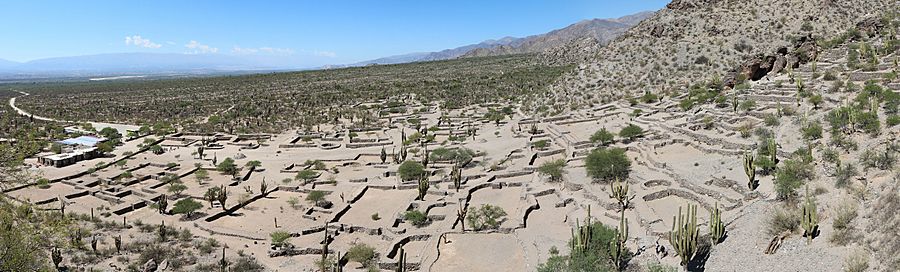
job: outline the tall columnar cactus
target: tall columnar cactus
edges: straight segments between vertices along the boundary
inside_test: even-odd
[[[415,200],[423,201],[428,189],[430,185],[429,186],[428,176],[424,174],[418,183],[418,196]]]
[[[756,175],[756,171],[755,158],[753,154],[748,152],[748,153],[744,155],[744,169],[745,173],[748,178],[748,187],[750,190],[754,190],[757,184],[755,179]]]
[[[116,250],[117,254],[118,253],[121,251],[122,247],[122,242],[121,235],[114,237],[114,243]]]
[[[260,185],[260,192],[263,196],[264,195],[267,193],[268,185],[264,177]]]
[[[629,204],[630,199],[629,192],[629,185],[625,182],[620,182],[618,178],[616,178],[616,181],[610,184],[611,193],[610,198],[617,200],[621,209],[625,210]]]
[[[616,236],[616,240],[610,242],[609,252],[610,254],[611,260],[618,271],[622,271],[623,263],[627,249],[625,244],[628,239],[628,220],[625,218],[624,209],[621,212],[620,220],[620,224]]]
[[[580,225],[576,218],[576,224],[575,228],[571,232],[572,236],[570,246],[572,252],[583,253],[588,251],[589,249],[591,238],[592,240],[593,228],[592,219],[590,213],[590,205],[588,208],[588,214],[585,220],[585,225]]]
[[[737,112],[738,110],[739,103],[738,101],[737,94],[734,94],[732,97],[732,99],[731,104],[734,112]]]
[[[697,253],[698,247],[699,233],[697,229],[696,206],[694,205],[688,204],[685,213],[681,213],[683,208],[679,207],[679,214],[673,218],[675,224],[669,236],[669,241],[672,246],[681,260],[680,264],[686,269],[689,263]]]
[[[326,265],[327,261],[329,240],[328,226],[328,223],[326,223],[325,226],[323,233],[324,233],[324,239],[322,243],[321,263]],[[322,272],[326,272],[327,267],[323,265],[322,268]]]
[[[402,245],[401,246],[398,255],[397,268],[396,266],[395,272],[404,272],[408,271],[406,268],[406,254],[404,249]]]
[[[774,139],[771,138],[767,140],[767,147],[771,162],[776,163],[776,165],[778,161],[777,158],[777,145]]]
[[[804,204],[802,207],[802,211],[801,226],[804,230],[803,236],[807,238],[807,242],[810,243],[815,236],[818,230],[818,223],[817,208],[814,202],[810,197],[810,196],[807,184],[806,193],[806,199]]]
[[[454,164],[453,168],[451,172],[451,179],[457,192],[459,192],[459,188],[461,187],[462,175],[461,173],[462,171],[458,164]]]
[[[721,211],[718,204],[717,202],[710,216],[709,231],[712,244],[717,244],[721,241],[724,236],[725,232],[725,228],[724,224],[721,219]]]

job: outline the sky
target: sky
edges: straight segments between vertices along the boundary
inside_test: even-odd
[[[1,1],[0,11],[0,59],[22,62],[42,58],[110,53],[144,52],[151,53],[257,55],[301,57],[312,63],[342,64],[413,52],[436,51],[508,36],[519,37],[547,32],[585,19],[618,17],[642,11],[662,9],[669,1],[655,0],[509,0],[498,1],[478,0],[429,1],[425,0],[379,1],[345,1],[341,0],[313,1],[300,0],[292,1],[90,1],[37,0],[33,1]]]

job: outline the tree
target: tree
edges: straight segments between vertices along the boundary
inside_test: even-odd
[[[175,203],[171,213],[178,214],[184,214],[186,218],[190,218],[195,212],[203,207],[202,204],[188,197],[180,200]]]
[[[261,162],[257,160],[250,160],[252,161],[248,161],[245,165],[245,167],[250,167],[257,168],[261,166]]]
[[[201,183],[209,178],[209,175],[207,170],[203,169],[198,169],[194,174],[196,179],[198,183]]]
[[[626,180],[630,172],[631,162],[625,154],[625,150],[620,148],[599,148],[593,150],[587,157],[585,160],[585,166],[589,176],[596,180],[605,181],[611,181],[617,179],[622,180]]]
[[[153,145],[149,147],[149,151],[153,153],[154,154],[159,155],[163,153],[164,153],[164,151],[162,147],[158,145]]]
[[[237,174],[238,170],[232,158],[227,158],[224,160],[216,166],[217,171],[227,175],[231,175],[233,177]]]
[[[325,191],[314,190],[309,192],[306,198],[307,201],[314,204],[317,204],[325,200]]]
[[[402,180],[410,180],[419,178],[425,174],[424,166],[420,163],[415,161],[405,161],[399,166],[398,171],[399,175]]]
[[[488,229],[498,229],[502,221],[501,219],[507,215],[507,214],[502,208],[488,204],[483,204],[478,208],[472,208],[466,213],[468,214],[466,219],[472,228],[477,231]]]
[[[122,137],[120,133],[115,129],[111,127],[106,127],[104,128],[98,132],[99,135],[109,140],[118,139]]]
[[[549,161],[544,163],[537,169],[539,173],[549,176],[551,182],[555,182],[560,181],[565,173],[566,159],[556,159],[558,160]]]
[[[53,143],[50,148],[50,151],[56,154],[58,154],[62,153],[63,149],[63,148],[62,144],[57,143]]]
[[[638,126],[633,124],[630,124],[624,128],[619,132],[619,136],[623,138],[630,140],[628,141],[632,141],[636,138],[642,136],[644,132],[642,128]]]
[[[167,188],[167,191],[176,195],[180,195],[185,189],[189,188],[185,185],[179,180],[180,181],[176,181],[170,182]]]
[[[296,179],[304,182],[304,184],[311,182],[316,179],[319,175],[316,171],[309,169],[306,169],[299,171],[296,176]]]
[[[114,149],[112,145],[108,142],[103,142],[98,144],[97,145],[97,151],[103,154],[107,154],[113,151]]]
[[[614,141],[614,135],[607,130],[606,128],[602,128],[596,132],[590,137],[590,141],[594,143],[598,143],[604,146],[606,146],[610,144]]]

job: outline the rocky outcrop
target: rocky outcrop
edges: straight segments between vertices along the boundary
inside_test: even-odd
[[[799,67],[800,64],[806,63],[816,59],[819,49],[815,39],[809,36],[800,39],[789,49],[785,47],[778,48],[776,51],[770,54],[758,54],[746,60],[726,76],[724,84],[729,87],[734,87],[739,81],[746,80],[750,80],[755,81],[761,79],[767,75],[779,73],[787,69],[793,69]]]

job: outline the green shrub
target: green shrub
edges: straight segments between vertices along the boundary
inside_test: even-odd
[[[565,173],[566,159],[556,159],[558,160],[549,161],[542,164],[537,170],[540,173],[549,176],[551,182],[560,181]]]
[[[425,171],[424,167],[421,163],[414,161],[404,161],[398,169],[398,174],[402,180],[411,180],[420,178],[425,175]]]
[[[484,204],[477,208],[470,208],[467,214],[466,219],[469,225],[476,231],[487,229],[496,229],[501,225],[502,220],[507,214],[502,208],[488,204]]]
[[[175,203],[172,212],[176,214],[183,214],[190,219],[194,212],[202,208],[203,208],[203,204],[192,199],[192,198],[188,197],[180,200]]]
[[[404,215],[404,220],[417,227],[421,227],[426,225],[428,223],[428,219],[426,214],[418,210],[409,210],[411,211],[407,211]]]
[[[371,246],[365,244],[359,243],[361,244],[356,244],[351,247],[346,254],[346,258],[350,261],[356,262],[361,264],[367,266],[374,264],[376,256],[375,248]]]
[[[588,175],[595,180],[610,182],[616,179],[623,180],[627,179],[630,172],[631,164],[630,160],[626,155],[624,149],[618,148],[599,148],[593,150],[587,157],[585,160],[585,165]]]
[[[807,181],[814,177],[814,170],[811,165],[801,161],[793,160],[785,160],[778,169],[776,174],[775,185],[776,193],[779,199],[785,200],[794,197],[796,194],[796,190],[802,186]]]
[[[643,135],[644,134],[644,130],[640,127],[636,125],[632,124],[630,124],[624,128],[619,132],[619,136],[626,139],[630,140],[634,140],[634,139]]]
[[[779,117],[774,114],[769,113],[764,116],[764,123],[766,126],[773,127],[778,126],[780,123]]]
[[[291,234],[285,231],[276,231],[269,234],[271,239],[272,245],[279,246],[283,246],[288,244],[288,240],[291,238]]]
[[[822,126],[817,122],[808,122],[810,123],[800,129],[804,139],[810,140],[814,140],[822,138]]]
[[[594,143],[598,143],[605,146],[611,144],[614,140],[614,135],[605,128],[601,128],[601,129],[597,131],[590,137],[590,141]]]

